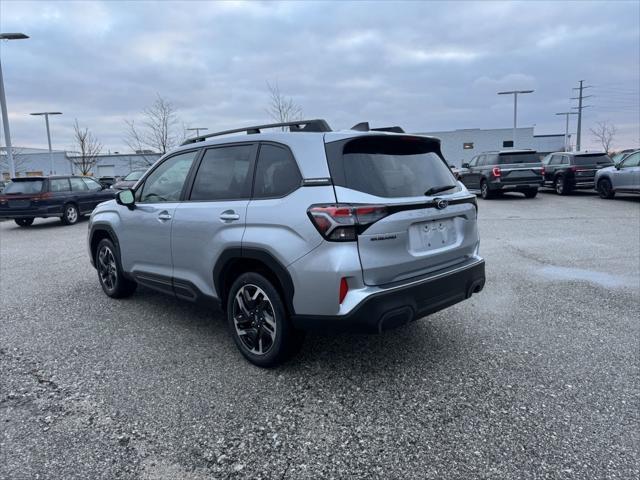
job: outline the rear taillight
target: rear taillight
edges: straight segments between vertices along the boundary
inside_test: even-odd
[[[541,172],[540,172],[543,177],[545,174],[545,167],[542,167],[541,170]]]
[[[309,207],[308,214],[311,220],[321,235],[326,239],[332,241],[354,241],[357,237],[357,233],[362,232],[365,228],[388,215],[388,210],[386,206],[382,205],[360,205],[338,204],[331,204],[329,205],[316,205]]]
[[[497,178],[501,177],[501,171],[500,167],[493,167],[492,171],[492,175]]]
[[[48,199],[52,197],[52,193],[50,192],[45,192],[32,197],[32,199],[31,200],[35,202]]]
[[[349,289],[347,281],[345,277],[342,277],[341,279],[339,293],[339,304],[342,304],[347,294]]]

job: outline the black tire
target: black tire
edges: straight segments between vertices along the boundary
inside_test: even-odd
[[[599,179],[597,186],[597,190],[601,198],[606,199],[610,199],[614,198],[615,194],[612,187],[611,181],[607,178]]]
[[[78,208],[76,204],[72,203],[67,203],[63,208],[63,212],[61,220],[64,225],[72,225],[78,222],[80,217],[80,213]]]
[[[34,221],[34,219],[32,218],[17,218],[14,220],[16,224],[22,227],[27,227],[32,225]]]
[[[538,193],[538,189],[536,188],[531,188],[533,189],[526,190],[523,192],[526,198],[534,198],[536,197]]]
[[[304,338],[303,332],[295,330],[291,324],[286,309],[279,293],[269,280],[257,273],[249,272],[241,275],[235,280],[228,295],[226,312],[229,329],[236,345],[244,357],[250,362],[259,367],[267,368],[276,366],[285,361],[298,351]]]
[[[491,199],[495,197],[495,193],[490,190],[486,181],[487,180],[483,180],[481,181],[480,190],[480,194],[481,198],[487,200],[487,199]]]
[[[555,192],[559,195],[566,195],[569,193],[569,189],[567,185],[566,184],[564,177],[562,175],[558,175],[554,180],[553,187]]]
[[[123,298],[131,295],[136,291],[137,283],[129,279],[124,276],[119,256],[119,252],[113,243],[110,239],[104,239],[99,242],[95,252],[95,263],[100,285],[107,296],[114,298]]]

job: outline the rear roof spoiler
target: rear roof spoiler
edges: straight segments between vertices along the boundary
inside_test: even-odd
[[[406,132],[399,126],[384,127],[376,128],[370,128],[369,122],[361,122],[351,127],[351,130],[360,131],[379,131],[383,132],[402,133]]]

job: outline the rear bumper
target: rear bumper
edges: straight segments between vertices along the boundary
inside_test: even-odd
[[[346,315],[332,316],[294,315],[292,320],[295,327],[304,330],[337,331],[363,333],[379,333],[384,330],[396,327],[446,308],[468,298],[473,294],[481,291],[485,282],[485,263],[483,259],[479,259],[469,265],[402,286],[388,288],[369,296]]]
[[[531,181],[519,183],[499,182],[488,182],[489,190],[512,191],[523,191],[530,190],[536,188],[540,188],[543,183],[542,178],[538,181]]]
[[[52,207],[42,206],[40,207],[32,207],[25,210],[4,208],[0,209],[0,218],[6,219],[27,218],[34,218],[59,217],[62,213],[60,207]]]
[[[589,180],[585,180],[575,181],[569,182],[570,187],[574,189],[593,189],[595,186],[595,182],[594,178]]]

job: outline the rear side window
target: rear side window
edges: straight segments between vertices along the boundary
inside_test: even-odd
[[[507,164],[535,163],[540,163],[539,153],[535,152],[528,152],[524,153],[516,153],[500,154],[498,164],[502,165]]]
[[[70,186],[68,178],[59,178],[57,179],[50,179],[50,192],[66,192],[70,191]]]
[[[288,149],[282,147],[269,144],[263,144],[260,148],[255,175],[253,198],[276,198],[285,196],[298,188],[301,184],[301,177],[296,163],[292,155]]]
[[[192,200],[221,200],[246,199],[250,198],[251,181],[250,168],[255,149],[255,145],[238,145],[207,149],[199,167],[195,178],[190,198]]]
[[[3,194],[33,194],[40,193],[43,188],[43,180],[28,180],[24,181],[16,180],[8,184],[3,191]]]
[[[75,177],[73,177],[69,179],[69,180],[71,184],[72,191],[88,191],[88,188],[81,178]]]
[[[431,188],[449,185],[453,188],[457,183],[449,168],[437,153],[439,149],[438,143],[426,138],[402,136],[366,136],[347,141],[341,150],[338,145],[327,144],[327,151],[330,169],[334,184],[380,197],[401,197],[422,196]]]
[[[89,190],[94,192],[102,190],[102,188],[101,184],[91,179],[87,178],[82,178]]]

